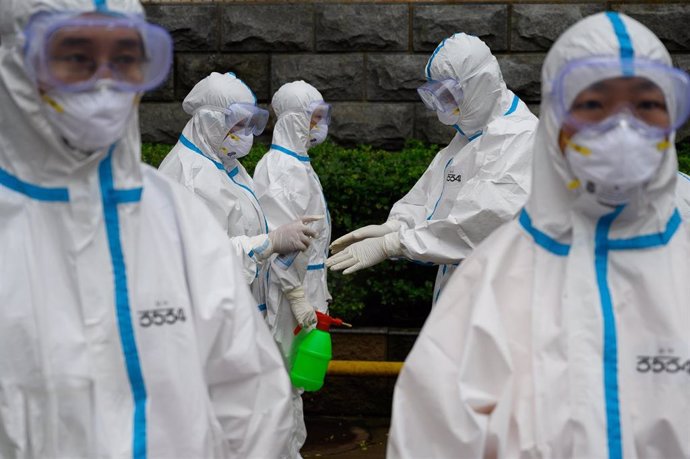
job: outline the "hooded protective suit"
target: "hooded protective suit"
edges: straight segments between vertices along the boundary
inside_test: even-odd
[[[675,193],[677,162],[672,140],[653,179],[625,206],[612,207],[599,204],[590,193],[566,187],[573,175],[558,143],[560,125],[556,120],[551,90],[556,75],[574,60],[605,55],[617,60],[642,58],[671,66],[670,56],[656,36],[639,22],[618,13],[602,13],[584,19],[566,31],[549,51],[542,70],[543,97],[535,144],[532,192],[520,217],[497,230],[465,262],[446,287],[407,360],[395,388],[389,458],[449,457],[548,458],[690,458],[690,392],[686,389],[690,371],[690,283],[690,232],[677,214]],[[663,87],[667,102],[677,95]]]
[[[214,72],[196,84],[183,103],[183,109],[193,117],[185,127],[178,142],[159,166],[160,171],[183,185],[205,202],[221,226],[231,238],[232,246],[243,261],[245,277],[262,311],[266,310],[265,292],[267,267],[260,263],[256,252],[267,243],[268,223],[254,191],[253,180],[236,158],[222,162],[217,153],[228,132],[222,112],[202,109],[208,107],[227,108],[233,103],[256,104],[256,99],[249,87],[232,73],[222,74]]]
[[[272,106],[277,118],[274,130],[271,148],[257,164],[254,175],[257,196],[267,216],[270,229],[305,216],[327,216],[309,225],[318,233],[307,250],[298,255],[277,257],[272,263],[269,279],[267,304],[268,308],[267,322],[287,362],[297,324],[286,292],[302,286],[307,303],[320,312],[327,313],[331,298],[327,286],[326,272],[324,264],[330,240],[331,228],[327,205],[320,182],[310,163],[308,152],[311,113],[310,106],[324,99],[317,89],[302,81],[296,81],[282,86],[273,96]],[[298,451],[306,438],[306,429],[303,421],[301,397],[296,392],[293,397],[295,431],[290,442],[288,457],[299,457]]]
[[[0,105],[0,293],[0,456],[4,458],[55,457],[135,457],[140,458],[275,457],[285,443],[292,423],[289,417],[289,384],[282,361],[242,278],[240,263],[227,247],[227,239],[203,205],[187,191],[140,163],[140,139],[136,109],[132,109],[124,136],[112,146],[86,154],[67,146],[48,122],[34,82],[26,76],[23,55],[23,29],[31,15],[40,11],[144,13],[138,1],[32,0],[3,1],[0,7]]]
[[[307,250],[296,257],[278,257],[272,264],[268,293],[268,323],[285,356],[288,356],[296,323],[282,291],[302,285],[308,302],[318,311],[327,312],[331,297],[328,291],[324,263],[327,253],[331,230],[326,201],[318,177],[311,166],[307,150],[309,142],[310,116],[309,108],[312,103],[324,100],[319,91],[302,80],[283,85],[272,98],[272,105],[277,117],[271,148],[257,164],[254,175],[257,196],[267,216],[270,229],[305,216],[324,215],[328,217],[311,224],[318,235]]]
[[[460,105],[460,122],[453,127],[458,131],[451,143],[437,154],[425,172],[409,192],[392,207],[386,226],[391,229],[398,228],[399,246],[399,254],[409,259],[426,264],[440,265],[434,290],[434,301],[459,262],[468,256],[476,246],[496,228],[513,217],[524,203],[530,186],[531,146],[537,119],[520,99],[506,88],[498,63],[488,47],[477,37],[459,33],[443,41],[432,54],[425,68],[425,76],[430,82],[452,78],[462,83],[464,98]]]

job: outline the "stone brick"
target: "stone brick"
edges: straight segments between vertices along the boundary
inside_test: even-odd
[[[381,100],[420,101],[416,89],[424,83],[423,72],[428,56],[415,54],[369,54],[367,58],[367,71],[366,94],[368,100]]]
[[[449,37],[455,33],[462,32],[477,36],[483,40],[494,52],[506,50],[508,46],[507,34],[508,26],[508,5],[425,5],[413,7],[413,51],[433,51],[442,40]]]
[[[511,49],[515,51],[547,51],[558,37],[570,26],[584,17],[604,10],[606,5],[600,4],[517,4],[513,6],[512,25]]]
[[[528,109],[537,117],[539,117],[540,111],[540,104],[527,104]]]
[[[153,90],[146,93],[143,98],[143,101],[175,101],[174,74],[174,65],[173,65],[167,78],[161,85]]]
[[[324,4],[316,6],[316,50],[321,51],[400,51],[408,49],[408,9],[407,5],[388,4],[384,5],[350,4]]]
[[[176,95],[179,100],[183,99],[198,81],[215,71],[221,73],[231,71],[244,81],[254,92],[259,100],[269,100],[269,56],[256,54],[182,54],[177,56],[176,75]]]
[[[690,54],[676,54],[672,56],[674,65],[675,66],[685,71],[690,73]],[[676,133],[676,142],[686,142],[690,141],[690,122],[686,122]]]
[[[535,55],[528,54],[524,55],[515,54],[515,55],[496,56],[500,65],[504,79],[509,89],[513,90],[524,102],[539,102],[541,91],[541,68],[545,56],[541,54]]]
[[[414,112],[415,120],[414,138],[421,140],[428,143],[438,145],[439,149],[445,147],[452,139],[456,132],[452,127],[442,124],[438,119],[435,111],[428,110],[422,103],[415,104]]]
[[[223,7],[222,49],[230,52],[249,51],[308,51],[313,50],[313,6],[304,4],[290,5],[227,5]]]
[[[686,72],[690,73],[690,54],[676,54],[672,56],[674,66],[678,67]]]
[[[676,54],[672,56],[673,60],[675,66],[685,71],[686,72],[690,73],[690,54]],[[690,122],[686,122],[678,131],[676,137],[676,142],[686,141],[690,141]]]
[[[141,133],[142,141],[147,142],[171,144],[175,144],[178,140],[179,136],[190,117],[184,112],[180,103],[175,102],[173,103],[145,103],[141,104],[139,113],[140,119]]]
[[[392,150],[402,149],[406,139],[412,137],[413,129],[413,104],[405,103],[364,103],[342,102],[333,104],[332,124],[328,131],[330,136],[338,145],[353,146],[360,144],[367,144]]]
[[[165,28],[170,32],[174,40],[175,51],[213,51],[217,49],[218,44],[219,24],[217,10],[217,6],[213,5],[155,5],[147,4],[145,8],[148,20]]]
[[[614,5],[613,8],[630,16],[638,20],[654,32],[662,41],[669,50],[674,51],[690,51],[690,29],[688,26],[688,18],[690,18],[690,4],[665,4],[661,4],[647,5],[643,4],[637,5]]]
[[[326,100],[362,100],[364,96],[364,58],[362,54],[329,54],[315,55],[311,54],[291,55],[273,54],[271,65],[271,89],[274,94],[282,84],[296,80],[304,80],[318,89]]]

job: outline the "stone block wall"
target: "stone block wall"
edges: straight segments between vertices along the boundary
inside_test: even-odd
[[[181,102],[196,82],[212,71],[232,71],[249,84],[263,105],[268,105],[272,95],[283,83],[302,78],[317,87],[334,108],[331,138],[343,145],[365,143],[389,149],[399,149],[409,137],[439,144],[446,144],[454,134],[451,128],[441,125],[419,100],[415,89],[424,82],[423,69],[427,59],[441,40],[457,32],[464,32],[478,36],[487,43],[499,60],[507,85],[537,112],[540,99],[540,70],[545,54],[562,31],[582,17],[604,10],[620,11],[639,19],[657,34],[672,53],[676,64],[690,72],[690,2],[649,0],[622,1],[504,0],[445,2],[402,1],[234,0],[196,1],[150,0],[144,2],[149,20],[169,29],[175,40],[174,68],[167,82],[155,91],[146,95],[141,110],[143,141],[174,143],[188,118],[181,108]],[[270,128],[261,140],[270,142]],[[681,137],[690,137],[690,130],[685,129]]]

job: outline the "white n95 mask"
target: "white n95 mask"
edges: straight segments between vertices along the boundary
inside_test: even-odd
[[[129,120],[135,106],[136,93],[118,91],[104,86],[87,91],[71,93],[50,90],[42,96],[46,106],[44,110],[49,121],[65,141],[72,147],[85,152],[92,152],[109,146],[121,138],[124,134]]]
[[[253,140],[254,136],[251,134],[228,133],[221,145],[219,155],[220,158],[223,163],[229,166],[234,160],[244,157],[249,153],[253,144]]]
[[[627,203],[633,195],[651,180],[662,162],[663,154],[669,146],[669,142],[661,134],[654,136],[645,135],[633,125],[636,121],[625,115],[617,115],[593,127],[584,128],[575,134],[567,143],[565,154],[572,171],[577,179],[573,187],[583,186],[584,190],[595,195],[598,201],[603,204],[615,206]]]
[[[324,142],[328,134],[328,125],[323,123],[319,123],[314,126],[310,131],[309,136],[309,148],[320,144]]]
[[[460,108],[456,107],[455,109],[444,111],[437,111],[436,113],[439,121],[445,125],[451,126],[456,125],[460,122],[461,117]]]

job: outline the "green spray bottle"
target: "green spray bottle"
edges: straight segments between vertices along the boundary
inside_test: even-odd
[[[296,337],[293,343],[290,374],[292,385],[298,388],[302,388],[306,391],[318,391],[323,385],[327,368],[332,356],[332,345],[329,330],[332,325],[352,327],[340,319],[331,317],[316,310],[317,320],[316,327],[307,333],[298,326],[295,330]]]

